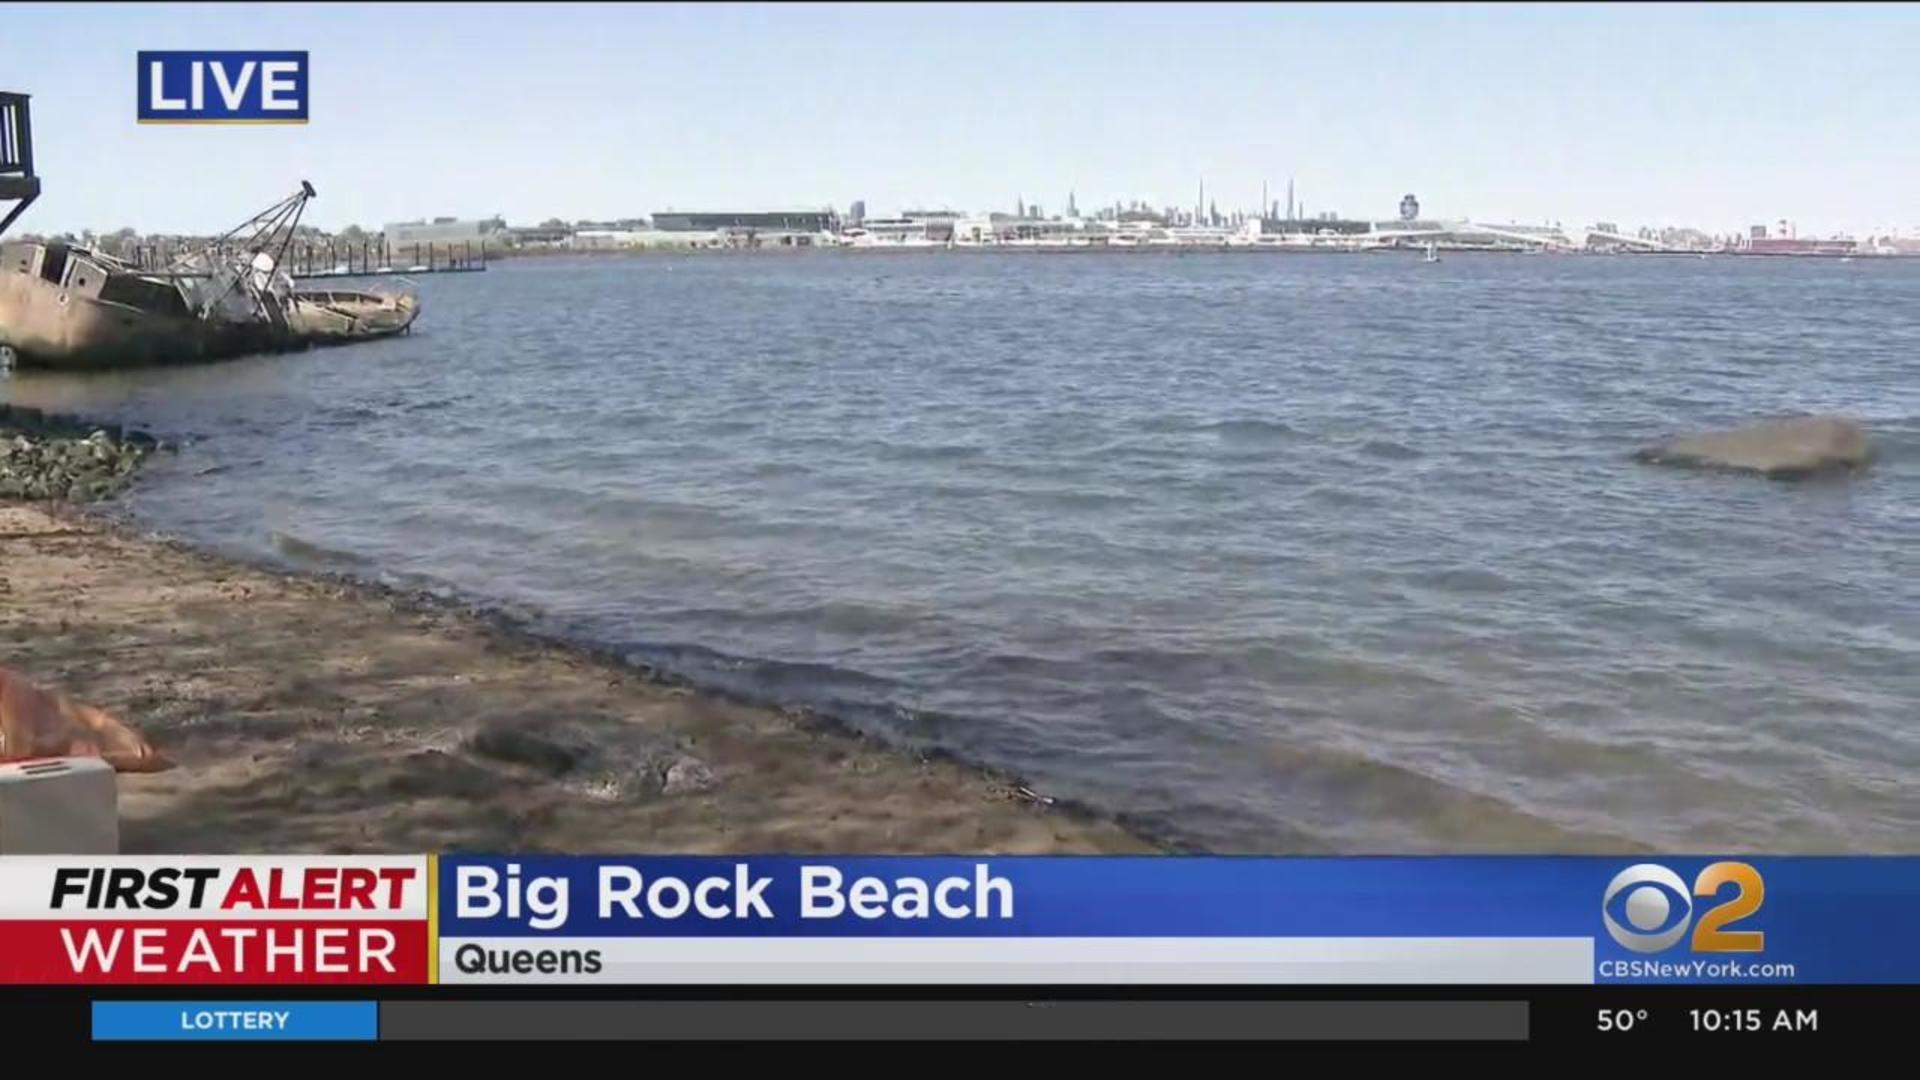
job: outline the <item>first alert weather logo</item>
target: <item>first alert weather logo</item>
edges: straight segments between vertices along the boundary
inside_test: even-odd
[[[1764,949],[1764,932],[1728,928],[1758,911],[1765,897],[1763,877],[1749,863],[1718,862],[1705,867],[1690,885],[1671,869],[1658,864],[1644,863],[1630,866],[1615,876],[1606,888],[1602,902],[1602,917],[1609,935],[1620,945],[1636,953],[1653,954],[1672,948],[1692,930],[1691,951],[1709,953],[1758,953]],[[1714,899],[1728,884],[1738,888],[1732,897],[1704,910],[1695,921],[1693,899]]]

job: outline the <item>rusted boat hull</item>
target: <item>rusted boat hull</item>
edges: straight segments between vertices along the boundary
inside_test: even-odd
[[[21,367],[81,370],[202,362],[247,355],[369,340],[407,331],[419,312],[418,298],[410,294],[341,289],[310,292],[297,291],[255,309],[238,311],[229,317],[201,317],[189,307],[181,290],[169,279],[113,269],[89,251],[30,243],[0,244],[0,356]]]
[[[0,273],[0,345],[11,347],[15,363],[24,368],[99,369],[207,361],[295,347],[300,343],[288,332],[267,324],[231,324],[146,311],[129,305],[64,291],[55,285],[25,275]]]

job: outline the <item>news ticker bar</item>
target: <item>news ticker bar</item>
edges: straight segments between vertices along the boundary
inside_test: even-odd
[[[343,1002],[184,1001],[93,1002],[92,1039],[103,1042],[612,1041],[1471,1041],[1524,1041],[1530,1036],[1528,1001],[1249,1001],[1245,1000],[1017,1001],[950,1000],[776,1001],[544,1001],[419,1001]]]

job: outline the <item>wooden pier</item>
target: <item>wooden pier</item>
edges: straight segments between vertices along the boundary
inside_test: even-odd
[[[288,250],[280,267],[294,279],[338,278],[396,274],[411,276],[433,273],[483,272],[488,265],[485,242],[476,245],[471,242],[392,245],[370,240],[355,244],[336,241],[324,243],[294,243]],[[162,269],[181,253],[154,245],[143,245],[133,252],[129,261],[139,269]]]
[[[478,272],[486,269],[487,254],[484,242],[477,246],[469,241],[458,243],[399,245],[395,247],[366,241],[358,245],[331,243],[322,245],[296,244],[289,250],[283,268],[295,279],[361,276],[394,273],[413,275],[432,273]]]

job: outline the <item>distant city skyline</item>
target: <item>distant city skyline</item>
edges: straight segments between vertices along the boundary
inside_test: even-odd
[[[1920,92],[1920,14],[1901,6],[868,6],[293,6],[11,5],[0,38],[0,89],[33,93],[37,157],[47,193],[14,228],[25,231],[205,232],[222,228],[309,178],[320,191],[310,219],[328,229],[446,215],[515,221],[619,219],[675,207],[866,206],[874,216],[920,207],[1010,211],[1016,203],[1192,207],[1203,178],[1206,204],[1225,214],[1288,203],[1301,213],[1390,220],[1411,191],[1426,217],[1694,228],[1721,235],[1791,220],[1802,235],[1908,233],[1920,227],[1920,145],[1900,104]],[[137,127],[133,121],[136,50],[298,47],[312,53],[312,123],[293,127]]]

